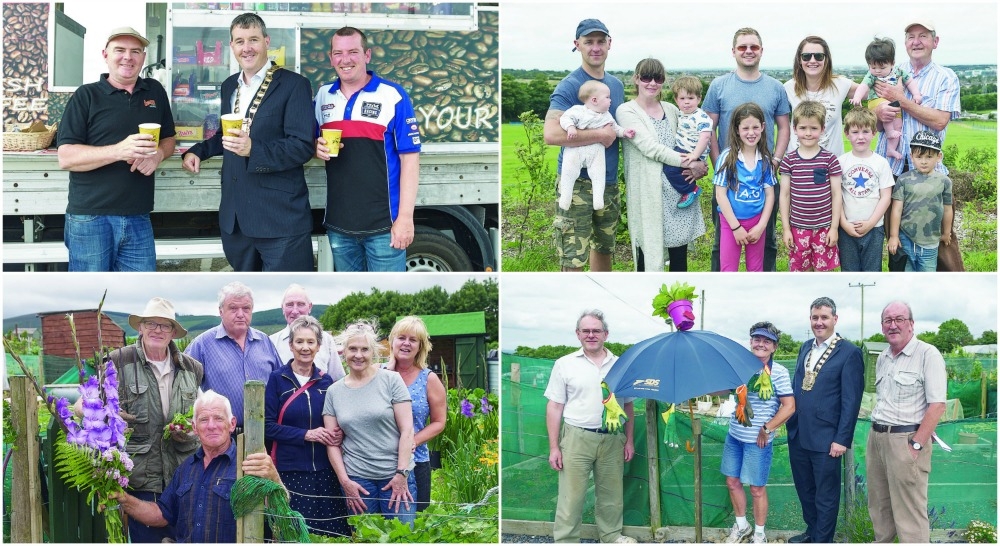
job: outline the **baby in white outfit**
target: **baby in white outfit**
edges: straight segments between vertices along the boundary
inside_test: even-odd
[[[559,185],[559,197],[558,204],[561,209],[569,210],[572,199],[573,188],[582,168],[586,167],[590,176],[593,187],[593,209],[599,210],[604,208],[605,174],[605,148],[600,142],[583,146],[566,146],[563,150],[562,167]],[[571,140],[576,139],[578,130],[600,128],[611,123],[618,137],[623,138],[632,138],[635,134],[634,129],[625,129],[616,123],[609,111],[611,103],[610,89],[606,85],[594,79],[581,85],[578,98],[585,104],[573,106],[560,116],[560,125],[567,133],[567,138]]]

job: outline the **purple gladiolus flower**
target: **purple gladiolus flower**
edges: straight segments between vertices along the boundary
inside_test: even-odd
[[[469,418],[473,418],[473,404],[466,399],[463,399],[461,403],[461,414]]]
[[[100,399],[100,386],[96,376],[91,376],[86,382],[80,385],[79,389],[81,396],[84,400],[93,399]]]
[[[84,446],[87,442],[87,432],[79,427],[74,423],[68,427],[67,438],[67,443]]]
[[[483,396],[481,400],[481,404],[480,409],[483,414],[487,414],[491,412],[493,408],[489,403],[488,396]]]
[[[56,410],[58,415],[64,422],[68,419],[72,419],[72,411],[68,407],[69,404],[67,398],[60,398],[56,403]]]

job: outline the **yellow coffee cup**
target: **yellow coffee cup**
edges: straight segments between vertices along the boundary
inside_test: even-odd
[[[221,118],[222,136],[236,136],[228,131],[232,129],[242,130],[242,128],[244,117],[239,114],[231,114],[222,115]]]
[[[153,142],[158,145],[160,135],[161,125],[156,123],[144,123],[139,125],[139,134],[149,134],[153,136]],[[153,154],[157,151],[153,150],[150,154]]]
[[[326,141],[326,145],[329,150],[329,154],[331,157],[335,157],[339,156],[340,145],[342,134],[342,130],[336,129],[322,129],[322,136]]]

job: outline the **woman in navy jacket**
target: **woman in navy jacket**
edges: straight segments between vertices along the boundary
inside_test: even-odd
[[[350,536],[346,508],[339,482],[326,454],[326,447],[341,439],[323,427],[322,411],[327,391],[333,383],[333,379],[313,364],[322,339],[322,328],[315,318],[307,315],[295,319],[290,326],[289,343],[293,356],[290,362],[270,374],[265,393],[265,437],[269,452],[283,482],[289,490],[291,508],[303,515],[311,533],[334,536]]]

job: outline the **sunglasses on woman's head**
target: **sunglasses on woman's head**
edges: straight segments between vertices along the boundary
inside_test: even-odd
[[[820,53],[804,53],[800,54],[800,58],[802,62],[808,62],[811,58],[817,61],[821,62],[825,60],[827,54],[819,52]]]
[[[647,83],[654,82],[658,84],[663,84],[666,78],[662,75],[642,75],[638,77],[641,83]]]
[[[761,48],[761,46],[754,44],[750,45],[740,45],[736,46],[736,51],[744,52],[748,49],[753,52],[758,52]]]

